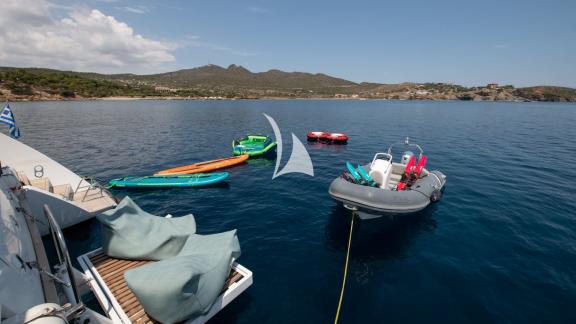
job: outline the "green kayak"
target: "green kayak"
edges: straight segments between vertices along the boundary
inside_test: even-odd
[[[250,156],[259,156],[264,154],[270,151],[276,147],[276,142],[271,139],[270,137],[262,135],[247,135],[245,138],[234,140],[232,144],[233,150],[234,155],[248,154]]]
[[[221,172],[217,173],[180,175],[165,175],[136,177],[127,177],[115,179],[109,181],[107,188],[171,188],[198,187],[212,185],[223,181],[230,175],[226,172]]]

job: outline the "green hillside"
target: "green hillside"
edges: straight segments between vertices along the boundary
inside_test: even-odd
[[[402,83],[398,84],[356,83],[322,74],[273,70],[254,73],[241,66],[231,65],[226,68],[215,65],[206,65],[201,67],[151,75],[121,74],[103,74],[84,72],[62,71],[38,68],[24,68],[0,67],[0,99],[11,100],[42,100],[84,98],[127,97],[223,98],[357,98],[423,100],[523,101],[576,101],[576,89],[563,87],[542,86],[521,88],[494,85],[475,87],[467,87],[446,83]]]
[[[133,96],[150,95],[157,94],[151,86],[143,86],[129,85],[104,79],[86,77],[82,73],[55,71],[57,70],[39,69],[30,69],[0,68],[0,85],[10,91],[14,95],[33,95],[38,92],[43,92],[49,95],[56,95],[65,98],[73,98],[77,97],[90,98],[97,98],[113,96]]]

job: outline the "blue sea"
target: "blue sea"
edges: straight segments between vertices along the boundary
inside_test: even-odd
[[[39,150],[81,175],[94,176],[104,182],[113,178],[134,175],[148,175],[162,169],[231,155],[231,141],[248,133],[274,134],[263,113],[273,116],[281,129],[285,145],[283,166],[291,149],[291,132],[304,142],[314,164],[314,176],[290,173],[272,180],[276,156],[251,160],[231,170],[227,185],[198,189],[113,191],[119,198],[128,195],[149,212],[159,215],[195,214],[200,234],[237,229],[243,252],[239,262],[254,272],[254,285],[213,319],[212,323],[330,323],[334,318],[341,286],[351,215],[328,196],[329,183],[345,169],[345,162],[368,163],[374,154],[407,137],[422,146],[428,158],[428,168],[442,171],[448,178],[443,199],[420,213],[391,222],[387,219],[354,222],[348,279],[340,319],[341,323],[576,323],[576,315],[576,104],[530,103],[391,101],[261,101],[102,101],[12,103],[22,134],[21,141]],[[99,227],[94,219],[65,231],[73,256],[100,246]],[[349,133],[348,145],[307,144],[305,136],[311,130]]]

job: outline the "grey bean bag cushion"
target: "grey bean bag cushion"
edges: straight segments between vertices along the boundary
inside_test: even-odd
[[[116,258],[143,260],[161,260],[127,271],[124,275],[126,282],[148,314],[154,319],[163,323],[173,323],[195,318],[208,312],[222,291],[225,282],[229,274],[232,261],[240,256],[241,252],[236,230],[208,235],[195,234],[196,224],[192,215],[175,218],[163,218],[149,214],[140,209],[130,198],[126,196],[114,210],[108,211],[97,216],[102,225],[102,237],[104,253]]]
[[[222,291],[225,282],[229,274],[232,257],[232,251],[220,251],[215,253],[179,256],[158,262],[152,263],[125,272],[125,280],[144,308],[149,316],[163,323],[174,323],[194,318],[208,313],[210,309]]]
[[[193,215],[174,218],[165,218],[152,215],[144,211],[129,197],[125,197],[114,209],[99,214],[97,218],[101,224],[102,243],[104,252],[111,257],[125,259],[150,260],[161,260],[176,256],[182,248],[190,235],[196,232],[196,224]]]

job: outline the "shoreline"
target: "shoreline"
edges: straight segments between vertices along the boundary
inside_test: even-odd
[[[472,100],[450,99],[409,99],[375,98],[324,98],[320,97],[312,98],[298,98],[276,97],[248,98],[210,98],[196,97],[192,98],[188,97],[168,97],[158,96],[138,97],[117,96],[113,97],[91,98],[71,98],[67,99],[61,98],[43,98],[39,99],[29,98],[0,98],[1,101],[10,102],[78,102],[101,101],[138,101],[145,100],[168,101],[172,100],[183,101],[253,101],[261,100],[280,101],[298,100],[307,101],[397,101],[413,101],[417,102],[428,101],[451,101],[474,102],[501,102],[532,103],[537,102],[560,103],[565,103],[572,104],[576,103],[572,101],[556,101],[534,100]]]
[[[458,101],[481,102],[543,102],[566,103],[576,103],[572,101],[557,101],[535,100],[473,100],[451,99],[438,99],[428,98],[406,99],[378,98],[331,98],[327,97],[303,98],[272,97],[250,98],[234,98],[212,97],[170,97],[156,96],[138,97],[120,96],[95,98],[9,98],[4,98],[0,96],[0,101],[11,102],[43,102],[58,101],[62,102],[85,101],[128,101],[151,100],[178,100],[203,101],[220,100],[224,101],[247,100],[319,100],[342,101]]]

